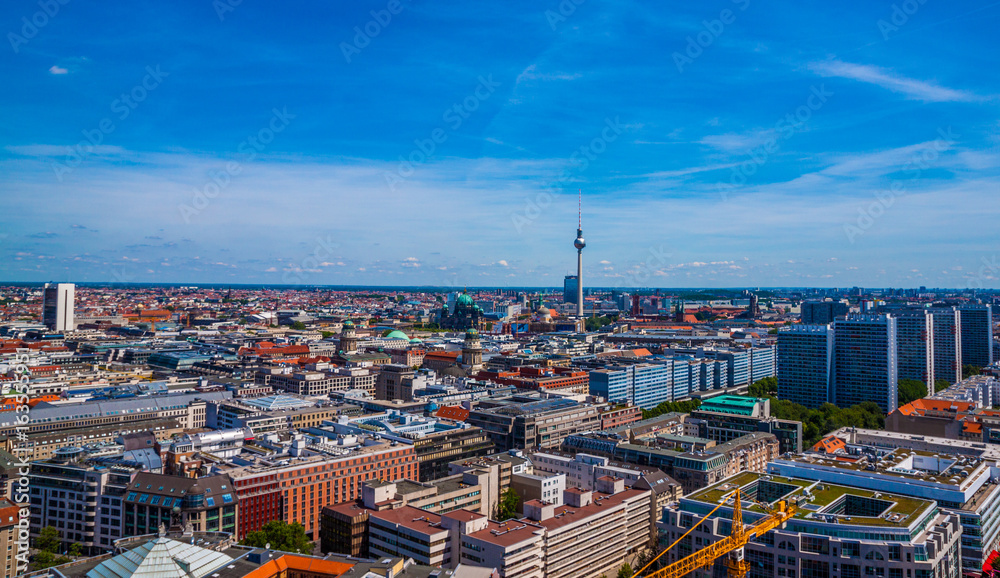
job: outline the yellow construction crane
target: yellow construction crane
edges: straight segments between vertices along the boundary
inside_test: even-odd
[[[763,504],[758,504],[768,511],[767,515],[750,525],[744,527],[742,519],[742,504],[740,491],[738,487],[730,496],[734,500],[733,505],[732,531],[728,537],[708,545],[666,567],[649,574],[645,578],[681,578],[698,569],[710,566],[715,560],[728,554],[730,559],[726,560],[729,578],[745,578],[750,570],[744,556],[744,547],[753,538],[781,526],[797,512],[798,504],[781,501],[772,509]],[[633,578],[637,578],[658,559],[671,549],[728,501],[728,496],[686,532],[637,572],[633,574]]]

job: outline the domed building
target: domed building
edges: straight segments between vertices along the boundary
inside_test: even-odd
[[[388,340],[395,339],[400,339],[409,342],[410,338],[403,332],[399,330],[394,330],[387,333],[383,338]]]
[[[468,329],[465,333],[465,337],[462,352],[462,366],[468,370],[477,370],[482,368],[482,350],[479,333],[476,329]]]
[[[358,339],[356,333],[354,323],[349,319],[343,323],[339,344],[339,351],[346,353],[353,353],[357,352]]]
[[[462,292],[456,300],[453,312],[449,312],[448,306],[444,305],[439,315],[439,324],[442,328],[458,330],[475,329],[480,329],[482,325],[483,311],[466,292]]]

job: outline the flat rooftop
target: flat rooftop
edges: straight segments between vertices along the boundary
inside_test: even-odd
[[[868,451],[859,453],[840,452],[833,454],[805,454],[794,457],[790,461],[857,472],[867,472],[904,479],[918,480],[964,490],[977,479],[982,470],[988,467],[987,462],[979,457],[901,448],[893,449],[865,446]]]
[[[683,498],[717,506],[722,500],[729,500],[731,495],[737,488],[741,489],[745,510],[758,513],[766,513],[756,502],[774,504],[778,500],[800,499],[800,507],[794,518],[850,525],[908,528],[925,512],[935,506],[933,501],[820,482],[749,472],[744,472]]]

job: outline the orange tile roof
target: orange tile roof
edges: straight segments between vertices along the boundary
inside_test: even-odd
[[[846,443],[840,438],[831,435],[822,439],[811,448],[813,452],[820,452],[832,454],[839,450],[846,450]]]
[[[644,357],[653,355],[648,349],[644,348],[634,349],[630,351],[638,357]]]
[[[469,416],[470,412],[469,410],[459,406],[443,406],[436,411],[434,416],[457,421],[465,421]]]
[[[353,568],[353,564],[304,556],[289,554],[285,554],[280,557],[266,562],[256,569],[245,575],[245,578],[273,578],[287,575],[289,569],[299,573],[305,573],[314,577],[319,576],[333,578],[341,576],[348,571]]]

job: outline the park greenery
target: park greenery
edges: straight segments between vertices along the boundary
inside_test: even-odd
[[[670,413],[688,413],[698,408],[701,404],[701,400],[697,399],[690,399],[685,401],[675,402],[664,402],[658,405],[654,408],[650,410],[642,409],[642,415],[643,419],[647,419]]]
[[[586,331],[595,331],[605,326],[612,324],[618,320],[618,316],[596,316],[587,318],[585,322]]]

